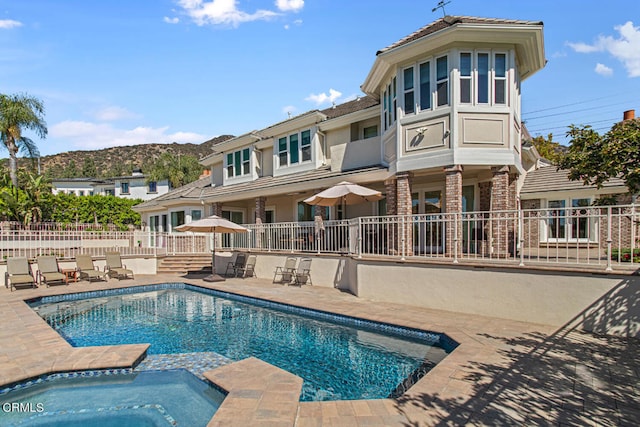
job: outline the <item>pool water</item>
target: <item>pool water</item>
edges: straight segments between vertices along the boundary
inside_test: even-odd
[[[0,407],[2,411],[0,426],[97,426],[104,427],[173,426],[206,426],[224,398],[223,394],[184,370],[168,371],[148,371],[136,373],[89,376],[61,376],[26,387],[0,394]]]
[[[304,381],[301,401],[308,401],[386,398],[402,392],[407,386],[407,377],[419,378],[448,353],[437,345],[437,334],[428,334],[409,337],[387,332],[382,333],[371,327],[355,327],[322,319],[305,316],[264,306],[222,297],[218,295],[186,289],[162,289],[155,291],[44,304],[36,304],[35,308],[43,318],[75,347],[135,343],[150,343],[149,354],[215,352],[235,361],[253,356],[300,376]]]

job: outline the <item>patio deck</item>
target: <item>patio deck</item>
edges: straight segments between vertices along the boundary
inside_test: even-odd
[[[229,395],[209,425],[238,425],[239,419],[251,420],[251,425],[315,426],[334,425],[416,426],[425,425],[640,425],[640,342],[636,340],[594,336],[569,326],[558,329],[548,326],[364,300],[336,289],[313,287],[285,287],[260,279],[233,279],[219,283],[207,283],[196,277],[188,278],[170,275],[137,275],[136,280],[110,281],[106,283],[79,282],[63,287],[30,289],[11,292],[7,289],[0,290],[0,314],[3,324],[0,334],[0,384],[7,384],[50,372],[132,366],[146,351],[147,345],[73,348],[56,333],[22,301],[38,296],[178,281],[254,297],[444,333],[461,345],[399,399],[392,399],[322,402],[297,402],[296,391],[301,387],[296,377],[278,369],[265,369],[264,362],[251,358],[210,371],[206,375],[229,391]]]

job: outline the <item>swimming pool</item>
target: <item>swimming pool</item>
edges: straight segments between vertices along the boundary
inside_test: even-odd
[[[164,284],[160,285],[43,298],[31,304],[46,321],[74,346],[86,346],[137,343],[150,343],[149,354],[215,352],[233,360],[254,356],[304,378],[301,401],[362,399],[383,398],[399,395],[445,356],[456,345],[441,335],[356,319],[244,297],[183,284]]]
[[[224,398],[223,394],[184,370],[164,371],[146,371],[135,373],[118,370],[117,372],[109,371],[86,372],[66,374],[55,374],[0,392],[0,425],[5,426],[84,426],[91,425],[105,427],[172,426],[206,426]]]

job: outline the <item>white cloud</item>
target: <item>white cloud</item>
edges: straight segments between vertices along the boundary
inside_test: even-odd
[[[640,27],[634,27],[633,22],[629,21],[622,25],[613,28],[619,33],[618,39],[611,36],[599,36],[592,45],[581,43],[567,43],[571,48],[580,53],[606,52],[610,54],[622,63],[627,71],[629,77],[640,77]]]
[[[176,24],[180,22],[179,18],[175,17],[171,18],[165,16],[163,19],[164,22],[170,24]]]
[[[125,119],[131,119],[140,118],[141,116],[126,109],[121,107],[115,106],[110,106],[101,109],[94,114],[95,118],[101,121],[113,121]]]
[[[0,20],[0,29],[10,29],[22,26],[23,25],[21,22],[9,19],[5,20]]]
[[[97,149],[118,146],[134,145],[152,143],[170,143],[174,142],[183,143],[199,143],[207,139],[205,136],[189,132],[183,132],[167,133],[169,126],[157,128],[139,126],[133,129],[118,129],[107,123],[96,123],[81,121],[64,121],[49,127],[49,137],[68,140],[75,149]]]
[[[275,3],[276,7],[281,11],[286,12],[298,12],[303,9],[304,5],[304,0],[276,0]]]
[[[339,98],[342,94],[342,93],[333,89],[329,89],[329,96],[325,93],[317,94],[312,94],[308,96],[305,100],[313,102],[318,105],[320,105],[329,102],[333,102]]]
[[[248,13],[237,9],[237,0],[214,0],[210,1],[198,0],[179,0],[178,4],[183,8],[185,12],[199,27],[207,24],[220,25],[228,25],[236,28],[240,23],[261,20],[266,20],[278,15],[276,12],[265,10],[258,10],[253,13]]]
[[[598,62],[594,70],[596,73],[607,77],[613,75],[613,69],[610,68],[603,64],[599,63]]]

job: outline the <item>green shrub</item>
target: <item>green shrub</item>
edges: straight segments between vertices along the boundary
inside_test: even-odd
[[[622,262],[631,262],[632,258],[632,253],[631,248],[613,248],[611,252],[611,259],[616,261],[620,260]],[[634,248],[633,251],[633,262],[636,263],[640,262],[640,248]]]

